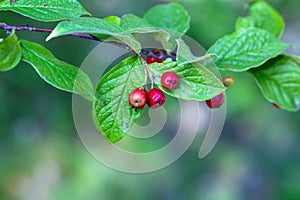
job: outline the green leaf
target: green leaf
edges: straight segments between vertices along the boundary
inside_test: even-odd
[[[250,4],[250,8],[249,11],[250,15],[249,16],[244,18],[240,18],[237,20],[236,27],[237,30],[245,28],[249,28],[254,27],[258,28],[263,29],[273,34],[277,37],[280,37],[285,27],[283,18],[282,17],[276,10],[265,2],[261,0],[256,0]]]
[[[127,31],[131,33],[155,33],[160,37],[165,40],[168,40],[169,38],[169,33],[161,29],[155,27],[151,25],[144,19],[132,14],[127,14],[122,17],[122,19],[120,25],[124,31]]]
[[[92,34],[96,36],[99,35],[107,35],[111,36],[119,41],[121,41],[125,44],[132,48],[135,52],[139,53],[141,49],[141,46],[139,42],[129,33],[124,30],[119,26],[106,20],[102,19],[95,18],[89,17],[84,17],[71,21],[64,21],[59,23],[47,38],[46,41],[47,41],[55,37],[56,37],[73,33],[83,33]]]
[[[151,25],[144,19],[132,14],[127,14],[122,17],[122,19],[120,25],[124,31],[126,31],[130,33],[139,33],[144,34],[146,33],[153,34],[156,38],[159,41],[164,45],[168,45],[168,41],[170,37],[169,33],[159,28],[154,27]]]
[[[216,54],[217,56],[215,62],[218,68],[222,70],[228,70],[235,71],[239,72],[248,70],[248,69],[260,66],[268,60],[280,54],[288,45],[284,43],[268,32],[261,29],[253,28],[248,29],[243,29],[230,35],[225,36],[217,41],[208,51],[208,54]]]
[[[193,100],[202,101],[210,99],[215,96],[219,94],[225,90],[225,88],[220,80],[211,72],[207,68],[202,65],[198,63],[181,65],[177,65],[177,63],[172,61],[171,59],[167,59],[164,63],[155,63],[148,65],[153,74],[155,74],[154,83],[166,93],[174,97],[187,100]],[[172,91],[164,89],[161,85],[160,80],[162,74],[169,71],[174,72],[178,75],[179,84],[176,89]]]
[[[122,21],[121,19],[120,25],[123,29],[124,30],[128,31],[132,33],[146,33],[149,31],[157,30],[153,27],[153,26],[149,24],[146,20],[137,16],[133,14],[126,14],[122,16]]]
[[[102,19],[108,22],[112,23],[119,26],[121,21],[121,20],[122,19],[117,16],[109,16]],[[106,40],[111,37],[110,35],[98,34],[94,34],[94,37],[95,35],[98,39],[102,40]]]
[[[21,59],[21,54],[22,56],[21,48],[17,37],[13,32],[11,35],[4,39],[0,39],[0,71],[7,71],[12,69],[17,66]]]
[[[290,111],[300,111],[300,57],[298,57],[287,55],[280,55],[275,58],[265,63],[262,67],[254,69],[250,71],[254,76],[258,85],[266,99],[271,102],[277,104],[282,109]]]
[[[33,19],[46,22],[57,21],[65,19],[75,19],[83,15],[90,15],[81,5],[78,1],[74,0],[49,0],[45,1],[37,0],[2,0],[0,3],[0,11],[12,11]]]
[[[123,138],[130,128],[135,121],[140,117],[142,110],[132,108],[128,103],[128,97],[131,91],[136,88],[142,87],[146,79],[145,72],[139,57],[133,56],[135,57],[130,57],[122,61],[116,66],[114,67],[101,78],[96,89],[95,99],[93,107],[94,120],[97,128],[110,142],[114,143],[118,141]]]
[[[93,101],[94,97],[93,87],[92,83],[87,74],[80,69],[74,66],[59,60],[48,50],[39,44],[24,40],[21,40],[22,49],[23,57],[23,61],[27,62],[33,67],[43,80],[55,87],[64,91],[71,92],[79,94],[88,100]]]
[[[210,54],[199,57],[193,55],[188,45],[181,39],[177,39],[176,41],[177,43],[177,47],[176,60],[178,64],[178,65],[182,65],[192,63],[201,63],[205,61],[210,60],[217,57],[213,54]]]
[[[166,4],[158,5],[150,9],[144,16],[145,19],[152,25],[156,27],[168,29],[184,34],[189,28],[190,17],[189,16],[187,12],[180,4],[176,3],[168,3],[170,4]]]
[[[189,28],[190,21],[190,17],[187,12],[180,4],[176,3],[171,3],[167,4],[164,4],[155,6],[149,10],[148,11],[144,16],[144,20],[145,18],[149,23],[155,27],[161,28],[169,32],[170,36],[170,41],[173,46],[176,44],[175,40],[181,37]],[[172,46],[168,47],[172,49]]]

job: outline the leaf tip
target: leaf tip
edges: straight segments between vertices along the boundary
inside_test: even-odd
[[[50,34],[45,40],[47,43],[50,39],[51,41],[51,39],[52,38]]]
[[[51,39],[55,37],[54,31],[52,31],[47,37],[45,40],[47,42],[51,40]]]

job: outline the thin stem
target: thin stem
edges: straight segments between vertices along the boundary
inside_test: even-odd
[[[143,64],[144,69],[147,75],[147,77],[149,77],[151,84],[151,90],[154,86],[154,77],[148,66],[148,65],[145,60],[142,56],[143,55],[139,55],[140,58]],[[146,85],[146,84],[147,83],[143,84]]]

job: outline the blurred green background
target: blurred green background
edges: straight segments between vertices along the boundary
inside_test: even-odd
[[[139,175],[122,173],[111,169],[96,161],[86,150],[80,141],[76,131],[72,116],[72,95],[59,91],[42,81],[29,65],[22,63],[14,70],[0,74],[0,200],[70,200],[108,200],[113,199],[214,200],[300,200],[300,115],[279,110],[263,99],[251,76],[245,72],[236,76],[236,85],[227,91],[227,118],[221,137],[213,151],[203,159],[198,158],[198,144],[191,148],[171,166],[152,173]],[[181,0],[182,5],[188,10],[192,18],[191,27],[188,35],[207,48],[218,38],[233,31],[236,17],[247,14],[245,8],[246,0]],[[18,36],[44,44],[60,59],[79,66],[86,56],[98,43],[76,38],[62,37],[46,43],[44,41],[46,35],[41,33],[17,32]],[[97,17],[130,13],[142,16],[146,10],[163,1],[144,1],[132,0],[120,1],[114,0],[106,1],[81,1],[85,8]],[[286,31],[283,37],[284,41],[296,44],[286,51],[300,55],[300,2],[296,0],[273,0],[269,2],[283,14],[286,22]],[[54,28],[55,24],[39,23],[9,12],[0,12],[0,21],[10,24],[27,24]]]

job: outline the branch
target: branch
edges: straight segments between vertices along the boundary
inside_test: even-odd
[[[6,33],[10,34],[12,30],[21,31],[30,31],[39,32],[50,33],[54,30],[52,29],[43,28],[28,26],[29,25],[21,26],[16,26],[10,25],[0,22],[0,29],[3,29]],[[90,34],[78,33],[70,33],[72,34],[67,34],[67,36],[82,38],[96,41],[108,43],[125,49],[129,51],[134,51],[130,47],[122,43],[121,43],[114,41],[104,41]]]
[[[2,29],[7,32],[11,32],[12,30],[21,31],[28,31],[41,32],[50,33],[54,30],[51,29],[41,28],[29,26],[28,25],[22,26],[16,26],[8,25],[4,23],[0,23],[0,29]],[[103,42],[96,37],[89,34],[73,33],[67,35],[70,36],[82,38],[87,39],[98,41],[99,41]]]
[[[21,26],[15,25],[17,26],[10,25],[0,22],[0,29],[2,29],[8,34],[12,34],[10,33],[14,30],[19,31],[30,31],[39,32],[50,33],[54,30],[52,29],[43,28],[28,26],[29,25]],[[96,41],[101,42],[103,42],[111,44],[125,49],[129,51],[134,52],[132,49],[132,48],[125,44],[115,41],[104,41],[90,34],[76,33],[70,33],[72,34],[68,34],[68,36],[82,38]],[[176,59],[176,55],[172,53],[170,55],[168,54],[164,51],[163,54],[156,53],[150,50],[142,49],[140,53],[149,56],[151,56],[159,58],[165,58],[163,59],[171,58],[174,62]]]

